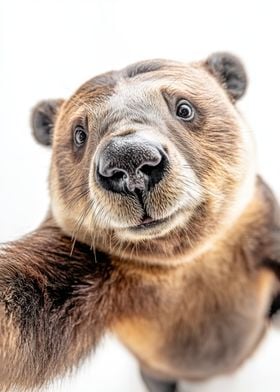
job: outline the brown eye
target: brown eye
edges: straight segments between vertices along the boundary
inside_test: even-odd
[[[194,117],[195,112],[193,107],[189,102],[185,101],[180,101],[177,105],[176,112],[176,116],[183,120],[184,121],[191,121]]]
[[[85,144],[85,143],[87,139],[87,134],[83,127],[79,125],[75,127],[74,136],[74,141],[76,146],[79,147],[80,147]]]

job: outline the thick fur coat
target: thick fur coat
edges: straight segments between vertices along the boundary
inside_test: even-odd
[[[35,107],[32,116],[32,126],[35,138],[41,143],[52,147],[52,159],[49,179],[51,204],[47,218],[38,229],[15,242],[0,247],[0,391],[6,391],[15,386],[22,389],[35,388],[76,366],[94,349],[105,331],[113,331],[138,359],[144,379],[151,391],[175,391],[177,380],[200,380],[235,370],[254,350],[268,328],[272,316],[278,308],[280,247],[280,221],[278,205],[267,185],[256,173],[254,144],[251,133],[235,106],[235,101],[245,93],[247,80],[243,66],[237,58],[225,53],[215,53],[205,61],[186,64],[164,60],[145,61],[95,77],[78,89],[70,99],[43,101]]]

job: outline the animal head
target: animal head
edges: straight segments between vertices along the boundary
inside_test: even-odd
[[[121,257],[161,263],[178,263],[181,256],[197,254],[234,222],[242,212],[252,195],[255,180],[254,149],[250,133],[234,103],[244,94],[247,82],[243,65],[235,56],[225,53],[215,53],[206,60],[187,64],[173,61],[155,60],[136,63],[121,70],[105,73],[86,82],[67,100],[50,100],[39,103],[33,110],[32,121],[34,137],[41,143],[52,147],[52,160],[49,180],[52,212],[58,223],[69,235]]]

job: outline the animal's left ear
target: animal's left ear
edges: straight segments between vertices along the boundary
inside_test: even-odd
[[[56,118],[59,110],[61,106],[64,101],[61,99],[57,99],[53,100],[47,100],[39,102],[32,110],[31,119],[31,124],[33,135],[37,141],[41,144],[48,146],[52,144],[52,138],[53,130]]]
[[[225,89],[232,100],[235,101],[242,97],[246,91],[247,83],[247,77],[245,69],[243,65],[239,59],[235,56],[229,53],[223,52],[218,52],[209,56],[205,64],[208,71],[218,79],[218,80]]]

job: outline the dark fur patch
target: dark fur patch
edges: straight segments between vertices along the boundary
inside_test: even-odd
[[[94,96],[101,95],[103,95],[104,90],[101,89],[106,87],[106,91],[110,94],[110,92],[116,85],[120,75],[120,72],[116,71],[110,71],[94,77],[86,82],[78,89],[78,93],[94,94]]]
[[[55,122],[55,118],[58,112],[59,108],[63,102],[63,100],[58,99],[56,100],[51,100],[43,101],[36,105],[32,111],[31,121],[31,125],[35,139],[41,144],[48,146],[52,144],[52,135]]]
[[[160,70],[163,66],[161,62],[159,61],[154,60],[152,61],[138,62],[127,67],[124,71],[125,75],[129,78],[131,78],[144,73],[152,72]]]
[[[1,255],[0,278],[0,305],[4,306],[6,317],[12,320],[12,328],[5,329],[4,320],[0,319],[0,328],[2,332],[0,338],[0,359],[8,353],[11,361],[7,366],[6,375],[1,378],[0,383],[1,389],[10,383],[31,387],[40,383],[65,368],[66,362],[68,366],[80,360],[94,345],[94,341],[99,338],[102,331],[114,315],[113,308],[111,302],[114,297],[106,294],[115,287],[107,284],[112,278],[113,270],[110,262],[104,254],[97,252],[95,257],[88,246],[77,243],[71,256],[72,240],[61,233],[56,227],[48,222],[45,226],[33,234],[20,241],[8,245],[5,249],[5,255]],[[17,351],[5,346],[16,339],[16,332],[12,329],[19,330],[19,339],[16,343]],[[95,286],[94,295],[92,290]]]
[[[230,96],[235,100],[241,98],[244,94],[246,90],[247,84],[247,78],[245,70],[243,65],[239,59],[235,56],[229,53],[219,52],[211,55],[208,59],[206,63],[207,67],[214,76],[220,81],[227,91]]]
[[[176,382],[166,381],[158,379],[155,378],[148,374],[142,370],[141,373],[142,378],[149,391],[150,392],[176,392],[176,388],[177,386]]]
[[[274,297],[273,301],[269,310],[268,316],[269,318],[273,318],[274,315],[279,311],[280,307],[280,294],[279,294]]]

